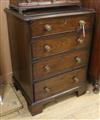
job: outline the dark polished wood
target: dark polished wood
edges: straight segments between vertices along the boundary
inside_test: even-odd
[[[72,50],[73,49],[78,49],[89,45],[91,41],[92,33],[92,31],[91,30],[87,30],[86,33],[86,37],[84,38],[82,34],[82,31],[76,32],[70,32],[66,34],[66,33],[58,35],[58,37],[54,35],[55,36],[45,37],[39,38],[35,40],[33,38],[32,45],[32,51],[33,59],[37,59],[42,58],[53,55],[59,54],[64,52],[68,52]]]
[[[83,4],[83,6],[87,8],[91,8],[96,10],[96,26],[94,32],[94,36],[92,48],[91,62],[90,65],[90,72],[89,72],[92,82],[95,86],[96,88],[97,86],[97,92],[98,90],[98,85],[96,85],[100,83],[100,1],[98,0],[82,0]],[[95,87],[94,89],[96,90]]]
[[[29,45],[30,40],[30,36],[28,23],[26,23],[26,22],[19,19],[11,14],[9,14],[7,15],[8,25],[8,29],[10,40],[11,55],[13,71],[13,76],[18,80],[21,85],[21,87],[23,87],[25,92],[26,92],[28,97],[33,101],[33,91],[32,80],[32,76],[31,59],[31,49]]]
[[[27,101],[28,107],[33,116],[34,115],[40,113],[43,109],[43,105],[51,101],[53,101],[62,96],[68,94],[76,93],[79,96],[86,92],[87,88],[87,71],[89,58],[90,48],[92,36],[94,19],[94,15],[95,15],[93,10],[80,9],[72,10],[67,9],[63,11],[63,10],[59,8],[51,11],[49,7],[47,12],[46,9],[39,10],[35,10],[34,15],[33,12],[34,10],[21,14],[16,11],[12,9],[6,9],[7,16],[8,22],[9,33],[11,52],[12,61],[13,73],[14,84],[17,89],[20,89]]]
[[[84,82],[86,79],[86,68],[84,68],[74,71],[65,73],[61,75],[59,75],[56,77],[51,78],[37,83],[35,85],[35,99],[36,101],[39,100],[49,97],[62,92],[65,91],[69,90],[70,89],[74,88],[78,86],[80,86],[81,82]]]
[[[82,20],[86,22],[85,27],[87,29],[91,28],[91,27],[93,23],[93,17],[90,13],[90,15],[81,15],[71,16],[65,17],[67,16],[63,17],[55,18],[50,18],[39,20],[33,21],[31,24],[32,32],[32,36],[38,36],[51,34],[63,32],[68,31],[73,31],[77,30],[76,31],[80,29],[80,20]]]
[[[33,75],[35,80],[46,78],[50,76],[52,76],[58,73],[61,73],[62,70],[62,72],[64,71],[68,71],[69,69],[73,69],[86,64],[88,63],[88,51],[86,48],[81,50],[71,52],[70,54],[66,53],[56,56],[51,57],[49,58],[43,59],[39,61],[35,61],[37,62],[33,64]]]

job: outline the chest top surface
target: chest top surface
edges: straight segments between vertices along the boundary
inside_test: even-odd
[[[57,17],[66,16],[71,16],[75,15],[73,16],[77,15],[88,14],[92,14],[90,13],[94,14],[95,12],[92,8],[91,10],[82,8],[78,9],[74,8],[76,9],[66,9],[66,7],[64,8],[63,6],[62,8],[58,9],[60,8],[54,8],[56,9],[48,8],[42,9],[30,10],[29,12],[29,10],[22,14],[19,13],[13,10],[7,8],[5,9],[6,13],[12,14],[13,15],[20,19],[25,20],[23,21],[28,21],[40,19],[47,18],[52,18],[53,16],[53,18]]]

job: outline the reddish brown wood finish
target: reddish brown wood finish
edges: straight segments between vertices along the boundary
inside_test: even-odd
[[[90,70],[90,74],[91,78],[92,78],[98,82],[98,81],[100,78],[100,0],[82,0],[83,4],[83,6],[87,8],[91,8],[96,10],[96,29],[94,31],[94,35],[93,46],[91,59]]]
[[[86,76],[86,68],[84,68],[74,71],[62,74],[63,75],[57,75],[59,76],[55,77],[39,82],[35,84],[35,99],[36,101],[39,100],[46,98],[59,93],[75,87],[80,86],[81,82],[85,82]]]
[[[85,49],[81,50],[72,52],[69,54],[65,53],[64,56],[62,53],[61,55],[48,58],[41,60],[40,61],[33,64],[33,73],[34,79],[41,79],[46,78],[50,76],[55,75],[55,74],[63,72],[65,70],[67,70],[75,68],[80,66],[83,65],[87,64],[88,57],[88,53],[87,49]],[[79,62],[76,60],[77,56],[80,60]]]
[[[32,76],[31,59],[31,49],[29,45],[27,44],[29,44],[30,36],[28,24],[29,23],[25,23],[27,22],[20,20],[22,19],[19,19],[11,14],[7,14],[8,26],[10,41],[11,55],[12,61],[13,73],[13,77],[17,79],[21,86],[22,87],[24,88],[25,93],[27,93],[27,95],[31,100],[32,102],[33,100],[33,91],[32,80]]]
[[[9,34],[11,50],[11,54],[12,60],[14,84],[17,88],[21,90],[27,101],[30,112],[34,115],[39,113],[42,112],[43,106],[45,104],[63,95],[68,94],[75,92],[79,95],[83,94],[86,90],[87,70],[89,52],[90,44],[91,39],[90,41],[92,31],[93,23],[94,12],[89,10],[84,10],[74,11],[74,10],[68,13],[68,11],[62,12],[58,9],[58,14],[53,13],[53,17],[49,8],[48,10],[49,16],[44,14],[44,11],[41,12],[42,14],[38,16],[37,13],[28,15],[18,14],[20,13],[13,11],[15,10],[10,10],[6,9],[7,16],[8,20]],[[83,45],[76,45],[76,40],[77,36],[75,37],[77,31],[79,35],[78,37],[82,36],[81,32],[78,32],[81,30],[75,31],[74,30],[78,27],[79,29],[79,20],[85,20],[86,22],[86,27],[84,28],[89,28],[86,33],[87,33]],[[40,44],[43,46],[46,42],[46,41],[53,46],[57,46],[54,51],[50,55],[48,52],[45,56],[44,52],[41,52]],[[49,23],[53,26],[52,33],[51,31],[47,32],[47,34],[44,30],[44,25]],[[43,88],[48,87],[44,89],[48,92],[49,92],[48,86],[49,87],[53,90],[49,95],[48,93],[47,97],[44,93]],[[68,32],[63,34],[62,32],[67,31],[71,32],[69,30],[73,30],[73,34]],[[40,57],[38,59],[34,59],[36,54]],[[75,81],[80,83],[74,83],[72,79],[73,76]],[[35,51],[33,50],[37,48],[37,54],[36,52],[35,54],[36,50]],[[67,22],[65,18],[69,18]],[[77,76],[79,77],[79,79],[74,77]],[[62,47],[61,44],[65,44]],[[43,35],[47,35],[45,36],[43,38]],[[65,25],[66,22],[66,27]],[[60,34],[58,33],[61,32]],[[87,68],[82,68],[85,67]],[[50,26],[49,29],[50,30]]]
[[[32,45],[32,49],[33,59],[37,59],[53,55],[65,52],[67,52],[73,49],[80,48],[84,47],[90,44],[91,39],[92,35],[92,31],[90,30],[86,32],[86,36],[84,39],[82,32],[75,32],[62,34],[57,36],[48,37],[40,38],[39,40],[39,38],[35,40],[33,40]]]
[[[89,15],[85,15],[75,16],[77,15],[73,16],[65,17],[52,18],[33,21],[31,25],[32,31],[32,36],[38,36],[51,34],[63,32],[69,31],[73,31],[76,30],[76,31],[80,29],[80,20],[82,20],[86,22],[85,27],[86,29],[91,28],[91,27],[93,23],[93,16]]]

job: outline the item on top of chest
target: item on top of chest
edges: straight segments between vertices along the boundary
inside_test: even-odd
[[[19,11],[20,13],[20,11],[24,11],[30,9],[45,8],[52,7],[67,6],[81,6],[81,4],[80,0],[10,0],[10,7]]]

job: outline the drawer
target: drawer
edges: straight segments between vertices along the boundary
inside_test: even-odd
[[[38,36],[52,34],[63,32],[70,31],[76,30],[75,31],[78,29],[80,29],[81,24],[80,26],[80,22],[81,20],[85,22],[85,29],[90,28],[92,27],[93,21],[93,15],[77,15],[73,16],[63,17],[51,18],[47,18],[43,19],[35,20],[31,22],[31,26],[32,36],[35,37],[33,36]]]
[[[88,57],[88,52],[85,48],[85,50],[79,50],[78,52],[78,50],[68,54],[63,54],[56,56],[51,57],[40,60],[34,63],[33,64],[33,76],[35,80],[42,79],[49,77],[62,72],[63,71],[64,71],[78,67],[87,63]]]
[[[92,32],[91,31],[87,31],[86,33],[86,37],[84,38],[80,32],[80,34],[76,32],[69,33],[61,35],[54,36],[50,37],[46,37],[35,40],[33,40],[32,47],[32,52],[33,58],[37,59],[39,58],[48,56],[58,54],[64,52],[66,52],[72,49],[81,47],[86,46],[90,43],[92,34],[91,34]]]
[[[66,91],[75,87],[78,87],[81,83],[86,81],[86,68],[81,68],[83,69],[76,70],[71,72],[65,73],[49,79],[35,83],[34,85],[35,95],[35,99],[36,101],[39,100],[49,97],[53,95],[61,93],[61,92]]]

